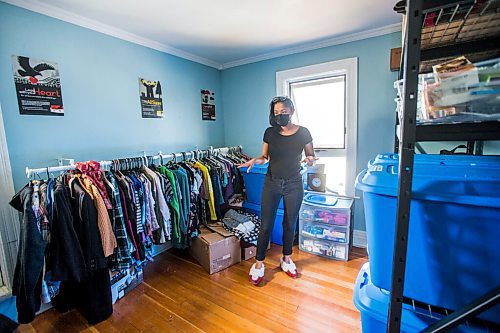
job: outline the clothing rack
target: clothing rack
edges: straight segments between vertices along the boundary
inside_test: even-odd
[[[132,165],[141,161],[147,161],[151,163],[160,159],[163,162],[171,160],[175,161],[201,157],[208,157],[214,154],[226,154],[232,152],[241,152],[243,147],[240,144],[239,146],[214,148],[211,146],[206,146],[207,149],[201,150],[196,149],[191,151],[173,153],[169,154],[164,154],[160,151],[157,155],[147,156],[145,152],[144,155],[139,157],[126,158],[111,160],[104,160],[99,162],[102,169],[106,169],[117,163],[124,163],[128,165]],[[61,172],[75,170],[76,166],[73,159],[65,159],[59,158],[59,166],[39,168],[32,168],[26,167],[26,175],[28,179],[37,175],[46,173],[48,175],[54,172]],[[63,165],[64,161],[69,161],[70,165]]]

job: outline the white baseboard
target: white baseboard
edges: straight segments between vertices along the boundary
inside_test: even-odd
[[[367,231],[355,230],[353,232],[353,246],[362,248],[366,248],[367,247],[367,243],[366,232]]]

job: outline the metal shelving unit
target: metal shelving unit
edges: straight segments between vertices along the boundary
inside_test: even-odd
[[[463,0],[457,1],[435,0],[422,0],[421,12],[419,17],[407,15],[407,24],[414,25],[418,23],[420,34],[420,47],[413,50],[419,54],[419,61],[417,66],[422,74],[433,70],[431,66],[464,54],[472,63],[500,56],[500,0]],[[416,142],[427,141],[469,141],[468,146],[473,147],[476,140],[500,140],[500,122],[496,121],[463,123],[458,122],[446,123],[434,123],[416,124]],[[396,134],[395,141],[395,151],[399,153],[399,143],[400,139]],[[403,63],[399,78],[405,74]],[[467,152],[473,154],[472,150]]]
[[[400,331],[406,263],[407,246],[415,145],[419,141],[451,141],[500,140],[500,122],[444,123],[416,124],[416,117],[419,73],[429,71],[432,65],[460,55],[465,55],[473,62],[500,56],[500,0],[463,0],[459,1],[433,0],[407,0],[405,8],[406,20],[402,61],[400,76],[404,81],[404,96],[401,96],[403,112],[401,123],[401,132],[397,146],[400,156],[396,231],[395,235],[391,292],[387,329],[391,333]],[[444,332],[500,302],[500,287],[465,307],[454,312],[426,330],[426,332]]]

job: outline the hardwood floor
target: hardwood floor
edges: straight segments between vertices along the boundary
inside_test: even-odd
[[[213,275],[209,275],[184,252],[171,251],[159,255],[145,268],[144,282],[115,304],[113,316],[95,326],[89,326],[83,316],[77,311],[61,314],[52,309],[40,315],[29,325],[21,325],[17,332],[218,332],[361,332],[360,316],[352,302],[354,282],[358,272],[367,259],[365,249],[354,248],[349,262],[343,262],[330,260],[298,251],[295,246],[293,257],[300,273],[300,279],[293,280],[279,269],[281,246],[273,245],[267,255],[265,280],[259,288],[249,284],[247,275],[253,260],[245,261]]]

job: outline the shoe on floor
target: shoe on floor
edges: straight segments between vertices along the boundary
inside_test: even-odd
[[[249,280],[252,284],[257,285],[263,280],[264,275],[265,271],[265,267],[263,263],[262,265],[263,266],[259,269],[256,268],[256,264],[253,264],[250,270],[249,275]]]
[[[281,269],[289,276],[294,279],[298,277],[298,273],[295,265],[291,258],[289,259],[289,263],[286,263],[283,259],[283,257],[280,258]]]

